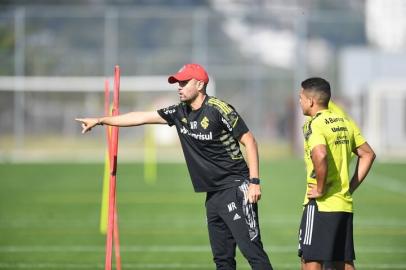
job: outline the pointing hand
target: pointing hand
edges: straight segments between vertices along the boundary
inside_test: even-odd
[[[85,132],[91,131],[92,128],[100,123],[98,118],[76,118],[75,120],[79,122],[81,122],[82,130],[82,134],[87,133]]]

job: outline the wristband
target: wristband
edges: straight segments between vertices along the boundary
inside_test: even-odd
[[[260,179],[258,178],[252,178],[248,181],[252,184],[254,184],[259,185],[260,183]]]

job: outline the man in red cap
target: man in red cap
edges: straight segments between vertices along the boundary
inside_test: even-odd
[[[267,270],[272,269],[269,259],[263,248],[259,228],[257,203],[261,197],[258,160],[258,150],[255,138],[249,130],[241,117],[232,106],[216,98],[207,95],[206,88],[209,81],[209,76],[203,67],[197,64],[186,64],[175,74],[167,78],[170,84],[178,83],[178,92],[180,103],[169,107],[150,112],[132,112],[117,116],[94,118],[80,118],[75,120],[82,122],[82,133],[89,131],[96,125],[129,126],[136,126],[146,124],[167,124],[171,126],[176,126],[193,186],[196,192],[206,192],[206,208],[209,236],[214,259],[217,269],[223,269],[232,270],[236,269],[235,250],[237,245],[254,270]],[[240,148],[240,144],[245,145],[248,167]]]

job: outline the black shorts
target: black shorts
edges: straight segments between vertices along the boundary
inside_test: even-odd
[[[355,256],[353,238],[353,213],[343,212],[319,212],[315,200],[310,200],[303,210],[303,214],[299,230],[299,239],[298,256],[302,258],[305,261],[351,261],[355,260]]]

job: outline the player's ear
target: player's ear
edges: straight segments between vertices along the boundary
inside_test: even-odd
[[[203,89],[204,87],[204,82],[202,81],[197,81],[197,88],[199,91]]]
[[[310,97],[308,98],[309,106],[312,107],[313,107],[315,103],[315,101],[314,97]]]

